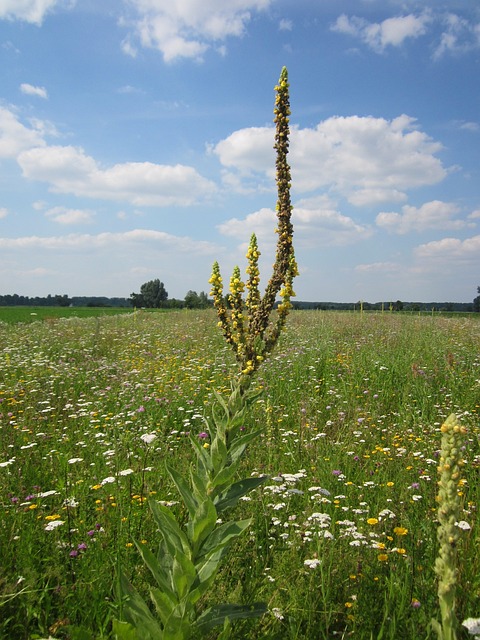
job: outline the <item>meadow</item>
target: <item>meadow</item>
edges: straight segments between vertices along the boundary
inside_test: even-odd
[[[254,518],[251,526],[232,548],[206,600],[214,602],[266,603],[269,611],[261,619],[236,622],[234,638],[250,640],[395,639],[434,638],[429,621],[439,617],[435,565],[437,553],[437,475],[442,422],[453,411],[466,428],[463,475],[458,486],[463,512],[459,522],[457,619],[480,616],[480,562],[478,524],[480,448],[480,319],[382,313],[293,311],[275,350],[258,372],[253,384],[261,392],[245,418],[244,430],[261,429],[263,434],[251,444],[242,463],[244,476],[268,475],[268,480],[235,506],[235,517]],[[217,327],[215,311],[186,311],[155,314],[139,312],[92,318],[73,317],[23,323],[0,323],[0,639],[17,640],[52,637],[85,640],[112,637],[111,625],[120,604],[113,588],[120,568],[141,593],[145,593],[150,578],[133,541],[142,541],[155,551],[159,533],[146,504],[150,497],[182,517],[182,505],[165,464],[185,471],[195,460],[188,435],[193,434],[208,446],[204,417],[209,416],[215,391],[228,395],[239,366]]]
[[[0,322],[5,323],[28,323],[40,321],[50,322],[54,322],[60,318],[74,318],[103,317],[107,315],[115,315],[123,313],[132,313],[132,308],[111,307],[80,307],[38,306],[0,306]]]

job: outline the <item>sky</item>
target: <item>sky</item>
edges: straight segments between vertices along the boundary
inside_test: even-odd
[[[160,278],[171,298],[183,299],[189,290],[208,292],[212,264],[217,260],[226,286],[235,264],[245,273],[245,254],[252,232],[258,237],[263,288],[270,277],[275,248],[274,88],[284,65],[288,68],[291,106],[290,154],[295,251],[300,273],[294,284],[298,301],[413,301],[472,302],[480,282],[480,3],[463,0],[0,0],[0,294],[128,297],[149,280]]]

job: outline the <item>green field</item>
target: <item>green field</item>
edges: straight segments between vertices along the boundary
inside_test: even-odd
[[[100,317],[128,313],[133,313],[133,308],[83,307],[38,306],[37,307],[27,306],[13,306],[9,307],[0,307],[0,322],[9,323],[27,323],[39,321],[43,321],[52,322],[61,318],[79,318]]]
[[[235,623],[233,637],[237,639],[313,640],[339,638],[402,640],[434,638],[429,621],[439,618],[435,565],[438,550],[436,493],[442,421],[453,411],[467,429],[463,453],[465,463],[458,487],[464,529],[456,548],[458,556],[457,619],[480,616],[479,470],[480,466],[480,318],[452,318],[382,313],[292,312],[276,350],[260,370],[253,384],[261,392],[245,419],[244,430],[262,429],[263,435],[252,443],[243,464],[244,477],[267,474],[270,478],[237,506],[234,517],[254,518],[251,526],[231,551],[205,602],[267,603],[269,612],[260,619]],[[28,314],[12,323],[5,308],[0,310],[0,636],[4,640],[43,638],[109,639],[119,605],[113,587],[119,566],[143,595],[151,581],[133,541],[143,541],[154,551],[160,538],[146,502],[153,497],[182,518],[183,507],[165,467],[166,461],[184,472],[194,459],[188,435],[203,433],[216,391],[226,394],[238,368],[218,329],[214,311],[151,313],[101,309],[96,317],[77,317],[91,309],[21,309]],[[157,436],[150,444],[140,438],[145,434]],[[469,637],[459,629],[458,638]]]

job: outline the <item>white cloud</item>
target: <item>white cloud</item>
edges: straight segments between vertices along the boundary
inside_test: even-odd
[[[34,147],[38,147],[46,145],[42,135],[38,130],[25,127],[18,119],[15,113],[10,110],[0,106],[0,157],[9,158],[14,158],[22,151]]]
[[[281,19],[279,23],[279,30],[282,31],[292,31],[293,27],[293,23],[291,20],[287,19]]]
[[[358,224],[351,218],[341,214],[327,197],[319,197],[310,199],[301,200],[294,205],[292,220],[295,231],[295,244],[297,248],[308,249],[317,248],[323,246],[343,246],[355,243],[370,237],[374,231],[367,225]],[[241,243],[253,233],[256,234],[261,250],[267,246],[272,250],[275,237],[272,232],[276,225],[276,215],[274,209],[264,208],[246,216],[243,220],[233,218],[218,226],[219,231],[224,235],[237,238]]]
[[[295,230],[296,243],[300,246],[309,249],[315,249],[322,246],[346,246],[359,242],[368,238],[373,234],[373,230],[367,225],[359,224],[351,218],[340,213],[328,199],[301,200],[294,207],[292,218]]]
[[[443,30],[440,38],[440,42],[434,52],[433,57],[436,61],[447,54],[463,54],[480,47],[480,23],[473,23],[464,18],[452,13],[448,13],[443,18]]]
[[[400,264],[392,262],[376,262],[372,263],[359,264],[353,269],[357,272],[364,273],[379,273],[383,274],[388,273],[390,274],[399,272],[404,269]]]
[[[402,235],[412,231],[421,232],[430,229],[459,229],[469,225],[465,221],[457,218],[460,210],[456,204],[435,200],[424,204],[419,208],[408,205],[402,206],[402,213],[392,212],[382,212],[377,215],[376,220],[376,224],[391,233]]]
[[[27,95],[32,95],[40,97],[44,99],[48,98],[47,90],[43,87],[34,86],[30,84],[26,83],[21,83],[20,88],[21,92]]]
[[[252,127],[244,129],[238,130],[214,146],[213,151],[219,158],[223,165],[229,167],[233,167],[242,173],[247,175],[253,171],[264,172],[266,164],[271,164],[271,159],[274,158],[273,144],[274,140],[274,129],[271,127]],[[271,170],[271,175],[274,175],[274,170]],[[255,147],[255,153],[251,152]]]
[[[50,184],[52,191],[59,193],[70,193],[78,196],[118,201],[126,201],[138,206],[186,206],[191,205],[213,194],[216,185],[204,178],[192,167],[181,165],[161,165],[148,162],[133,162],[118,164],[103,170],[93,158],[89,156],[80,148],[69,146],[48,146],[50,147],[28,149],[19,155],[18,162],[26,178],[43,181]]]
[[[0,237],[0,248],[7,250],[12,249],[62,250],[66,251],[87,249],[91,248],[100,249],[108,248],[115,249],[124,245],[141,244],[155,246],[157,250],[160,245],[170,253],[178,253],[202,255],[214,254],[217,249],[213,244],[205,241],[200,241],[187,237],[176,236],[160,231],[145,229],[136,229],[125,232],[106,232],[95,235],[89,234],[70,234],[63,236],[52,236],[48,237],[36,236],[25,236],[17,238],[10,238]]]
[[[0,207],[0,219],[6,218],[8,215],[8,210],[6,208]]]
[[[468,263],[480,266],[480,234],[463,240],[456,238],[445,238],[438,241],[434,241],[418,246],[415,250],[415,254],[417,258],[424,260],[434,261],[437,266],[440,262],[447,269],[451,269],[452,266],[459,263]]]
[[[39,26],[41,25],[46,14],[52,10],[56,5],[65,4],[65,0],[0,0],[0,19],[7,19],[12,20],[16,19],[35,24]],[[71,0],[66,4],[72,5]]]
[[[353,116],[347,117],[332,117],[320,123],[313,129],[292,128],[290,138],[290,150],[289,161],[291,165],[293,189],[297,192],[303,193],[329,187],[348,198],[355,205],[374,204],[388,201],[399,202],[406,199],[405,190],[440,182],[447,174],[436,154],[443,146],[416,128],[414,119],[404,114],[390,121],[381,118]],[[236,179],[241,185],[246,177],[262,177],[264,183],[273,186],[274,171],[273,128],[245,128],[235,132],[212,148],[222,164],[229,169],[228,177],[230,186],[234,185]]]
[[[188,58],[201,59],[204,53],[213,45],[221,44],[229,37],[238,37],[243,35],[247,24],[250,20],[253,12],[261,11],[267,8],[273,0],[191,0],[174,1],[170,0],[129,0],[129,4],[137,14],[134,24],[136,34],[142,46],[157,49],[162,53],[165,61],[170,62],[179,58]],[[136,55],[136,50],[129,35],[124,42],[123,50],[130,55]]]
[[[426,33],[426,26],[431,19],[427,12],[417,16],[413,14],[389,18],[379,23],[371,23],[364,19],[356,16],[349,17],[345,14],[340,15],[330,30],[358,38],[378,53],[382,53],[387,46],[399,47],[409,38],[418,38]]]
[[[220,247],[210,242],[149,229],[135,229],[124,233],[70,234],[50,237],[32,236],[13,238],[0,237],[0,279],[15,283],[15,291],[26,295],[45,295],[49,293],[64,292],[71,296],[84,295],[129,296],[132,291],[138,291],[142,282],[158,277],[165,283],[170,297],[183,297],[188,290],[207,290],[213,260],[223,254]],[[37,276],[32,283],[32,274]]]
[[[480,127],[479,123],[475,122],[459,122],[458,125],[460,129],[465,130],[471,132],[475,132],[475,133],[480,131]]]
[[[71,209],[60,206],[45,211],[45,216],[55,222],[63,225],[67,225],[90,224],[93,220],[95,214],[91,211],[87,210]]]

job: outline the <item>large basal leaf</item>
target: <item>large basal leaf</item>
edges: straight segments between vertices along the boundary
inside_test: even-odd
[[[122,602],[122,613],[125,620],[136,629],[137,635],[137,640],[144,640],[163,639],[162,629],[153,616],[150,610],[145,602],[128,580],[122,572],[119,577],[117,589]]]

